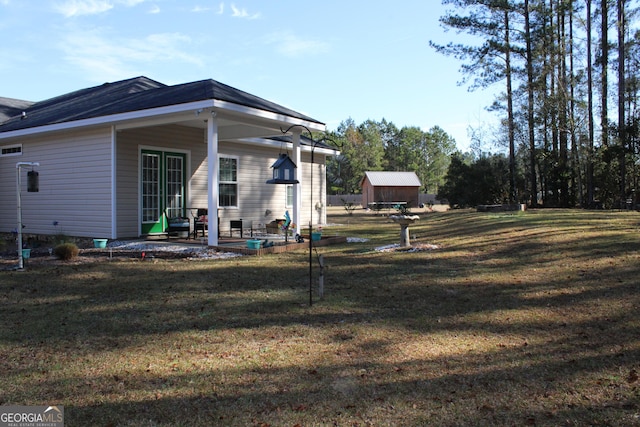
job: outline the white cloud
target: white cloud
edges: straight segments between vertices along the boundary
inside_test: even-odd
[[[150,14],[159,14],[161,11],[160,7],[154,4],[148,12]]]
[[[199,6],[196,6],[191,9],[191,12],[197,13],[206,12],[210,10],[211,10],[211,8]]]
[[[116,2],[120,4],[122,4],[128,7],[132,7],[142,3],[146,1],[147,0],[117,0]]]
[[[289,31],[283,31],[268,35],[264,40],[266,44],[275,46],[276,51],[281,54],[288,57],[295,57],[305,55],[323,53],[329,51],[330,46],[326,42],[301,38]]]
[[[230,5],[232,12],[232,17],[244,18],[249,19],[257,19],[261,16],[260,13],[257,13],[250,15],[245,8],[241,9],[237,7],[233,3]]]
[[[234,17],[247,17],[248,15],[248,11],[247,13],[246,9],[240,9],[235,6],[236,5],[232,3],[231,5],[232,15]]]
[[[63,58],[75,67],[82,69],[91,79],[99,82],[116,80],[146,73],[145,70],[161,68],[165,64],[169,63],[173,64],[182,63],[200,67],[204,62],[198,57],[187,53],[186,46],[190,44],[191,40],[188,36],[178,33],[167,33],[153,34],[141,39],[119,39],[111,36],[100,29],[95,29],[91,31],[80,31],[69,34],[65,37],[60,47],[64,53]]]
[[[251,14],[248,12],[246,8],[241,8],[237,7],[234,3],[231,3],[229,7],[230,7],[230,16],[237,18],[241,18],[250,20],[259,19],[261,16],[260,12]],[[225,13],[226,7],[224,2],[220,2],[215,13],[219,15],[224,15]],[[191,11],[206,11],[214,8],[208,8],[197,6]]]
[[[225,2],[220,2],[217,7],[209,7],[197,5],[192,8],[191,11],[196,13],[203,12],[214,11],[215,14],[219,15],[223,15],[225,12]],[[247,13],[246,9],[239,9],[233,5],[231,5],[232,11],[232,16],[237,17],[243,17],[251,19],[254,19],[260,16],[260,14],[255,14],[251,16]]]
[[[107,0],[68,0],[61,3],[56,3],[54,7],[56,11],[67,17],[96,14],[105,12],[113,8],[113,4]]]
[[[65,0],[65,1],[54,4],[54,9],[66,17],[71,17],[85,15],[92,15],[102,13],[112,9],[115,4],[131,7],[135,6],[144,2],[146,0],[115,0],[115,2],[112,0]],[[9,1],[7,0],[0,0],[1,1]]]

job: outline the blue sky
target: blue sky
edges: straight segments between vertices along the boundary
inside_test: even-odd
[[[385,118],[399,126],[417,126],[425,130],[438,125],[455,138],[460,150],[468,149],[467,127],[495,121],[495,117],[484,110],[500,87],[471,93],[456,84],[460,79],[459,62],[436,53],[429,45],[429,39],[442,44],[462,37],[439,27],[438,19],[445,11],[439,0],[389,1],[320,0],[311,2],[296,0],[237,0],[233,2],[204,0],[0,0],[0,96],[37,101],[86,87],[143,75],[170,85],[211,78],[307,114],[327,124],[328,129],[336,129],[339,123],[350,117],[358,124],[368,119],[379,120]]]

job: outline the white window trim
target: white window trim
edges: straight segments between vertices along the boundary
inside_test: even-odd
[[[218,160],[218,187],[222,184],[236,184],[236,205],[232,206],[223,206],[219,204],[219,209],[239,209],[240,199],[239,179],[240,173],[240,157],[236,155],[228,155],[220,153],[219,152],[217,162]],[[219,163],[221,159],[235,159],[236,163],[236,181],[221,181],[220,176],[221,169]]]
[[[22,144],[11,144],[13,145],[0,146],[0,157],[21,156],[23,153],[23,149]],[[4,153],[4,150],[10,149],[14,149],[15,148],[19,148],[19,152],[14,152]]]
[[[285,207],[287,208],[291,208],[293,207],[293,203],[294,193],[293,195],[294,190],[294,186],[292,185],[286,185],[285,188]],[[290,190],[291,192],[291,203],[289,203],[288,191]]]

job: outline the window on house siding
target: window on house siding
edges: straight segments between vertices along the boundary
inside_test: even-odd
[[[293,189],[294,189],[293,185],[287,185],[286,188],[286,197],[285,206],[289,208],[293,207]]]
[[[22,147],[21,143],[16,145],[9,145],[0,147],[0,157],[5,156],[17,156],[22,154]]]
[[[237,181],[238,159],[231,157],[219,157],[219,207],[238,207],[238,185]]]

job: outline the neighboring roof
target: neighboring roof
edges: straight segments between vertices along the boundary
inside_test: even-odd
[[[421,185],[420,180],[414,172],[405,172],[383,171],[369,171],[365,172],[365,176],[362,181],[364,182],[364,179],[368,179],[372,186],[403,186],[408,187],[413,186],[420,187]]]
[[[5,132],[99,117],[207,100],[218,100],[322,124],[318,121],[300,113],[211,79],[170,86],[142,76],[72,92],[11,111],[16,112],[8,119],[0,119],[0,133]],[[26,117],[22,117],[22,111],[26,112]]]
[[[33,102],[15,99],[9,98],[0,97],[0,123],[7,120],[11,117],[21,115],[24,110],[31,106]]]

